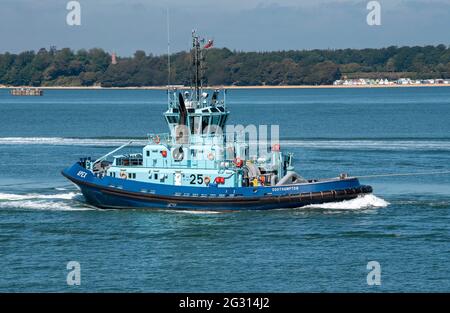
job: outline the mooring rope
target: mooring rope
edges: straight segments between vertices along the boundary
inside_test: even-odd
[[[409,176],[428,175],[433,175],[450,174],[450,169],[449,171],[429,172],[425,172],[405,173],[396,173],[384,174],[364,175],[358,176],[354,176],[352,177],[360,178],[364,178],[383,177],[404,176]]]

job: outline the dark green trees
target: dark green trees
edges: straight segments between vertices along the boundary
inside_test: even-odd
[[[206,51],[205,75],[207,84],[212,85],[319,85],[330,84],[341,77],[352,78],[382,78],[395,79],[402,76],[414,79],[425,78],[450,78],[450,48],[444,45],[419,47],[392,47],[377,49],[354,49],[258,52],[246,52],[232,51],[226,48],[218,49],[210,49]],[[106,87],[151,86],[165,86],[168,80],[167,67],[167,55],[158,56],[148,55],[143,51],[138,51],[131,57],[117,57],[117,64],[111,64],[111,55],[101,49],[80,50],[75,52],[67,48],[59,50],[53,49],[41,49],[37,52],[27,51],[18,54],[0,53],[0,84],[10,85],[55,86],[87,86],[100,85]],[[171,56],[171,69],[170,78],[171,84],[189,85],[192,80],[190,53],[180,52]]]

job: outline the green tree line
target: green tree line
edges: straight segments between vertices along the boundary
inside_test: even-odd
[[[352,49],[252,52],[232,51],[226,48],[207,50],[205,54],[205,80],[208,85],[323,85],[330,84],[335,80],[345,78],[383,78],[394,79],[405,76],[413,79],[436,78],[450,78],[450,47],[441,44],[436,46],[392,47],[376,49]],[[112,64],[111,55],[99,48],[75,51],[68,48],[58,49],[42,49],[36,51],[26,51],[18,54],[6,53],[0,54],[0,84],[15,86],[25,85],[34,86],[89,86],[118,87],[141,86],[165,86],[168,80],[167,67],[167,55],[156,56],[152,54],[148,55],[143,51],[136,51],[132,57],[117,57],[117,64]],[[171,56],[171,71],[170,76],[171,84],[190,85],[192,80],[191,58],[189,52],[179,52]]]

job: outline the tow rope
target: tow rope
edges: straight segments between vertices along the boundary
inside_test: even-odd
[[[428,175],[433,175],[450,174],[450,170],[448,171],[423,172],[407,173],[396,173],[382,174],[364,175],[358,176],[354,176],[352,177],[361,178],[366,178],[381,177],[385,177],[404,176],[409,176]]]

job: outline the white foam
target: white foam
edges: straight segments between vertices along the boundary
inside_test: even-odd
[[[37,210],[42,210],[65,211],[80,211],[93,210],[89,207],[77,206],[73,206],[67,203],[61,202],[56,202],[41,200],[36,201],[34,200],[22,200],[18,201],[12,201],[0,202],[0,208],[28,209]]]
[[[112,139],[90,138],[74,138],[52,137],[2,137],[0,140],[0,145],[61,145],[66,146],[66,145],[89,146],[103,146],[107,147],[112,146],[119,146],[124,144],[130,141],[129,139]],[[141,146],[146,144],[148,140],[140,139],[133,139],[131,146]]]
[[[368,195],[359,196],[356,198],[351,200],[347,200],[339,202],[333,202],[321,204],[314,204],[305,206],[300,209],[308,208],[338,210],[359,210],[373,208],[380,208],[387,207],[390,203],[381,198],[378,197],[372,194],[366,194]]]
[[[323,149],[378,150],[427,150],[450,151],[450,140],[412,140],[394,139],[390,140],[384,139],[368,139],[360,140],[338,139],[329,140],[325,139],[309,140],[297,140],[280,140],[280,146]],[[53,137],[0,137],[0,145],[57,145],[70,146],[74,145],[79,146],[102,146],[106,147],[119,146],[133,140],[132,146],[142,146],[147,144],[148,140],[144,139],[108,138],[75,138]]]
[[[34,193],[30,194],[18,194],[0,193],[0,208],[28,209],[39,210],[75,211],[83,211],[93,209],[82,203],[71,202],[71,200],[80,195],[79,193],[69,192],[70,193],[50,194],[38,194]]]
[[[13,201],[25,200],[38,199],[53,199],[58,200],[56,199],[70,200],[79,195],[81,195],[79,193],[71,192],[67,193],[53,194],[34,194],[36,193],[28,194],[18,194],[0,193],[0,200]]]
[[[429,150],[450,151],[450,141],[446,140],[444,141],[434,140],[288,140],[284,141],[281,141],[282,146],[307,148],[326,149],[369,150],[421,150],[425,151]]]

